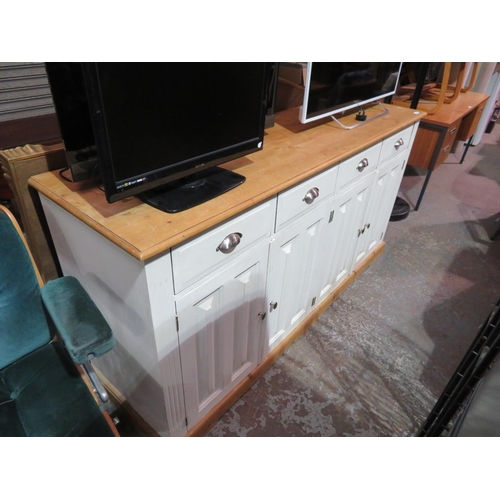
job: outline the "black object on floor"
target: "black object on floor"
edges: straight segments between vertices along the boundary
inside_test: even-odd
[[[405,219],[408,215],[410,211],[410,207],[408,203],[404,200],[398,196],[396,199],[393,209],[391,214],[390,221],[397,221]]]
[[[419,437],[460,436],[500,436],[500,422],[498,398],[498,392],[500,388],[500,375],[499,366],[491,368],[500,349],[500,299],[485,321],[463,359],[442,393],[420,431]]]

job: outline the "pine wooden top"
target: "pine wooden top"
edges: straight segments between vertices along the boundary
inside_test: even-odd
[[[426,123],[447,127],[455,122],[459,120],[485,102],[489,97],[489,95],[480,93],[470,92],[466,92],[459,95],[455,101],[443,105],[437,113],[433,114],[428,114],[422,121]]]
[[[275,126],[266,130],[263,150],[222,165],[245,176],[246,180],[242,185],[204,204],[177,214],[168,214],[143,203],[134,196],[108,205],[102,191],[91,181],[71,183],[64,180],[54,171],[34,176],[28,181],[31,186],[136,258],[143,261],[153,257],[276,195],[280,192],[373,145],[420,120],[426,113],[395,106],[386,106],[390,109],[388,114],[351,130],[345,130],[330,119],[303,125],[298,121],[298,108],[293,108],[277,114]],[[381,113],[379,106],[365,110],[368,117]],[[341,119],[345,125],[354,124],[354,115]]]

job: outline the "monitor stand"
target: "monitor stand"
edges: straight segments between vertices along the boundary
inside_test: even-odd
[[[332,114],[331,117],[342,129],[346,130],[350,130],[356,128],[361,125],[370,122],[375,119],[379,118],[389,113],[389,111],[379,100],[374,104],[379,105],[383,108],[382,112],[370,118],[364,118],[357,124],[351,126],[347,126],[342,123]],[[363,108],[360,108],[356,116],[365,116]]]
[[[156,208],[169,213],[177,213],[188,209],[210,200],[236,187],[245,181],[245,177],[241,175],[226,169],[218,167],[211,167],[199,173],[172,182],[160,187],[152,189],[138,195],[139,198],[146,203]]]

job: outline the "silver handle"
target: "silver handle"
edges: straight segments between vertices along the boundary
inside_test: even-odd
[[[394,146],[397,151],[402,145],[403,147],[404,143],[404,142],[402,138],[400,138],[395,144]]]
[[[452,135],[456,132],[457,128],[458,127],[455,127],[449,131],[449,134]]]
[[[358,230],[358,237],[360,237],[362,233],[363,235],[365,231],[365,230],[369,229],[371,224],[372,223],[366,223],[363,228],[359,229]]]
[[[368,168],[369,162],[367,158],[363,158],[359,163],[357,167],[357,169],[359,172],[363,172],[363,171],[367,166]]]
[[[273,302],[270,303],[269,312],[271,312],[277,308],[278,304],[278,303],[273,301]]]
[[[239,244],[242,237],[242,233],[235,232],[227,236],[220,244],[216,249],[216,251],[220,251],[225,254],[231,253],[236,247]]]
[[[451,146],[450,145],[446,146],[443,150],[443,153],[445,153],[449,150]]]
[[[315,187],[308,191],[303,199],[307,204],[311,204],[319,195],[319,189]]]

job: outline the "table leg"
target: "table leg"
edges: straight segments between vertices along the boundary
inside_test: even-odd
[[[429,167],[427,171],[426,177],[418,199],[417,203],[415,207],[415,211],[418,211],[421,202],[424,194],[431,175],[433,170],[433,167]]]
[[[460,161],[460,164],[462,164],[464,160],[468,150],[472,142],[473,136],[471,136],[467,142],[466,144],[465,151],[464,151]]]

